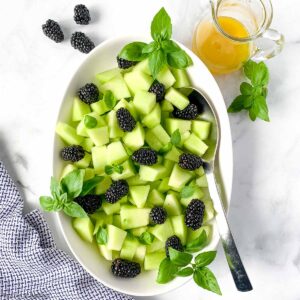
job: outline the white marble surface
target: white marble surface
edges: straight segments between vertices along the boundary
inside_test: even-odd
[[[175,0],[171,1],[147,0],[95,0],[83,1],[93,12],[93,22],[90,26],[82,27],[72,22],[73,7],[79,1],[67,0],[18,0],[1,3],[0,34],[0,156],[16,179],[26,198],[25,211],[38,207],[38,196],[48,192],[49,178],[51,174],[52,140],[56,116],[64,89],[71,75],[85,56],[69,46],[69,34],[74,30],[82,30],[92,36],[97,44],[109,37],[133,33],[148,33],[149,22],[154,14],[163,4],[172,16],[174,27],[174,37],[189,46],[190,44],[192,29],[208,0]],[[271,74],[269,101],[271,120],[269,124],[259,121],[252,123],[242,114],[230,117],[233,137],[234,153],[234,176],[232,202],[229,218],[236,240],[255,290],[247,294],[241,294],[236,291],[221,250],[216,261],[212,267],[218,278],[224,294],[223,299],[288,300],[300,300],[300,203],[299,199],[300,189],[300,134],[299,119],[300,113],[299,86],[300,64],[299,56],[300,48],[300,5],[298,0],[273,0],[275,15],[273,25],[286,35],[286,47],[280,56],[268,62]],[[200,299],[221,299],[216,296],[202,291],[191,282],[183,287],[169,294],[152,298],[152,300]],[[47,18],[53,18],[61,23],[66,34],[66,41],[58,45],[42,36],[41,25]],[[227,104],[237,92],[240,79],[239,73],[217,78]],[[55,224],[53,215],[46,215],[59,246],[68,250]]]

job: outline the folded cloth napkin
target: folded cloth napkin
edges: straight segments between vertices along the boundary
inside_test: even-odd
[[[6,170],[2,162],[0,162],[0,300],[39,299],[43,300],[52,299],[58,300],[63,299],[82,300],[86,299],[91,300],[97,299],[106,300],[133,300],[130,296],[120,294],[102,285],[89,275],[81,266],[62,251],[56,248],[55,244],[49,229],[40,212],[36,210],[24,216],[22,214],[23,202],[15,185]]]

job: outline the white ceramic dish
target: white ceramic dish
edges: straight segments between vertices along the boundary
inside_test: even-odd
[[[174,289],[190,280],[186,278],[178,278],[170,283],[164,285],[160,285],[155,282],[156,272],[145,272],[133,279],[128,280],[115,278],[110,271],[110,263],[104,260],[100,255],[96,246],[87,243],[81,240],[72,227],[70,218],[62,213],[57,214],[60,227],[66,241],[73,254],[79,262],[92,276],[105,285],[113,289],[123,293],[138,296],[152,296],[165,293]],[[190,55],[193,60],[194,64],[188,71],[194,87],[204,91],[212,100],[217,110],[220,121],[222,132],[222,138],[220,144],[220,152],[218,162],[223,182],[226,198],[230,199],[232,179],[232,148],[230,128],[229,122],[223,98],[218,86],[212,75],[201,61],[188,49],[182,45],[180,46]],[[116,57],[121,48],[126,44],[132,41],[141,40],[146,40],[140,37],[120,37],[107,40],[94,49],[84,60],[69,82],[64,96],[61,105],[58,117],[58,121],[65,121],[69,120],[73,98],[77,90],[86,83],[94,80],[94,75],[100,72],[111,68],[116,67]],[[53,169],[54,175],[58,178],[63,167],[63,163],[59,157],[59,151],[63,145],[59,138],[55,136],[54,148]],[[215,224],[213,224],[214,230],[211,243],[207,249],[216,249],[219,239]]]

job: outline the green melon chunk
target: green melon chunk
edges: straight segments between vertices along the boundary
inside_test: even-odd
[[[56,132],[64,141],[65,142],[70,145],[79,145],[83,141],[83,137],[77,135],[75,128],[74,128],[67,124],[66,123],[58,122],[56,126]]]
[[[185,148],[191,152],[200,156],[201,156],[205,153],[208,148],[208,146],[200,139],[193,133],[192,133],[187,140],[185,140],[184,144],[183,144]]]
[[[120,257],[123,259],[126,259],[131,261],[133,258],[137,248],[139,244],[136,238],[129,237],[128,234],[124,242],[120,253]]]
[[[82,101],[77,97],[76,96],[73,103],[72,112],[72,121],[80,121],[86,113],[87,114],[91,112],[90,106]]]
[[[177,216],[181,214],[182,212],[181,206],[179,201],[177,197],[178,195],[178,194],[173,192],[169,192],[166,197],[163,206],[167,212],[168,216]]]
[[[204,195],[203,191],[198,187],[194,187],[194,193],[190,196],[185,198],[181,198],[181,200],[180,201],[183,206],[187,207],[189,203],[190,203],[192,199],[198,199],[202,200],[202,198]]]
[[[153,242],[149,245],[147,245],[147,253],[152,253],[165,248],[165,243],[161,241],[156,238],[154,238]]]
[[[193,177],[193,173],[191,171],[187,171],[182,169],[176,164],[174,167],[170,177],[168,185],[174,189],[175,190],[181,190],[188,181]]]
[[[165,167],[161,165],[157,165],[149,166],[142,165],[141,167],[140,165],[139,174],[141,179],[147,181],[153,181],[164,178],[166,173],[166,169]]]
[[[123,170],[121,174],[114,172],[111,176],[111,178],[115,181],[123,179],[127,179],[134,176],[135,174],[135,168],[131,160],[127,160],[121,165],[123,168]]]
[[[139,185],[143,185],[147,184],[147,181],[141,180],[139,175],[136,175],[127,179],[127,183],[130,185],[135,185],[133,186]]]
[[[192,132],[188,131],[186,132],[181,135],[181,139],[180,143],[178,147],[182,148],[184,144],[185,141],[190,137],[191,133]]]
[[[108,123],[109,133],[109,137],[112,138],[119,138],[124,136],[124,131],[122,131],[118,124],[117,118],[116,115],[116,111],[112,110],[107,115]]]
[[[161,251],[159,252],[158,252],[146,254],[144,261],[144,269],[147,271],[151,270],[155,270],[159,269],[160,264],[162,260],[166,257],[165,251]]]
[[[146,245],[139,244],[136,250],[136,252],[134,256],[133,261],[135,261],[141,264],[143,264],[146,253]]]
[[[200,177],[196,180],[196,184],[200,187],[208,187],[207,179],[205,175],[204,175]]]
[[[106,163],[106,156],[107,150],[106,146],[103,146],[99,147],[93,147],[91,151],[92,151],[92,158],[93,164],[95,171],[96,174],[102,174],[104,171]]]
[[[109,81],[113,78],[120,74],[120,69],[116,68],[112,69],[96,74],[96,79],[100,82],[98,83],[103,84]]]
[[[94,226],[92,222],[89,217],[85,217],[87,218],[74,218],[72,222],[73,227],[80,237],[84,240],[90,243],[94,242],[93,241],[93,236]]]
[[[96,220],[95,222],[95,226],[93,234],[95,235],[101,227],[108,225],[113,223],[113,215],[107,215],[103,212],[97,212],[92,215],[91,214],[91,218]]]
[[[102,207],[105,213],[108,215],[116,214],[120,212],[120,203],[119,201],[113,204],[103,201],[105,202],[102,203]]]
[[[136,72],[134,71],[139,71],[149,75],[151,75],[151,72],[149,66],[149,61],[150,60],[146,59],[140,62],[135,66],[134,65],[133,71]]]
[[[213,202],[210,200],[206,200],[205,202],[204,200],[205,208],[205,209],[203,221],[204,224],[210,221],[214,218],[215,214],[215,211],[213,206]]]
[[[111,165],[114,164],[119,164],[125,161],[128,157],[127,153],[124,148],[124,147],[120,141],[116,142],[114,142],[109,144],[107,147],[107,153],[110,155],[107,155],[107,164]]]
[[[88,133],[87,133],[85,125],[84,126],[84,122],[82,119],[81,122],[79,122],[76,128],[76,131],[77,135],[85,137],[88,137]]]
[[[191,83],[186,70],[182,69],[174,69],[176,68],[172,69],[172,72],[176,80],[175,84],[172,86],[175,88],[191,87]]]
[[[143,125],[149,128],[153,128],[159,124],[160,124],[161,120],[161,111],[159,103],[157,103],[154,107],[152,111],[142,119],[142,121]]]
[[[195,170],[195,174],[199,176],[200,177],[206,174],[205,173],[203,166],[201,166],[201,167]]]
[[[163,163],[164,167],[166,168],[166,172],[165,172],[164,176],[169,177],[172,172],[175,162],[171,160],[165,159]]]
[[[109,134],[108,127],[106,126],[98,128],[87,129],[87,132],[89,136],[93,142],[96,146],[102,146],[108,143],[109,141]]]
[[[61,179],[71,172],[77,169],[77,167],[72,164],[68,164],[63,168],[60,178]]]
[[[124,229],[129,229],[141,227],[146,226],[149,224],[149,219],[150,209],[146,208],[138,208],[127,206],[122,206],[120,211],[122,227]]]
[[[130,229],[130,233],[135,236],[138,237],[143,233],[147,231],[148,227],[146,226],[142,227],[136,228],[133,229]]]
[[[175,89],[171,87],[166,93],[165,98],[167,100],[179,109],[182,110],[187,107],[189,103],[189,99],[184,95]]]
[[[176,80],[172,73],[166,65],[158,74],[156,79],[165,86],[166,89],[170,88],[175,82]]]
[[[121,220],[120,215],[113,215],[113,220],[112,224],[117,227],[120,228],[121,228]]]
[[[113,251],[108,249],[106,245],[98,245],[99,250],[101,254],[106,260],[111,261],[113,260]]]
[[[166,178],[163,178],[158,187],[158,191],[160,191],[162,193],[168,192],[171,188],[168,184],[169,183],[169,179],[171,178],[167,177],[164,177]]]
[[[172,160],[170,161],[177,162],[178,164],[179,158],[179,157],[183,152],[175,147],[176,146],[172,146],[172,149],[168,152],[165,154],[165,159]]]
[[[148,205],[152,207],[153,206],[162,206],[165,198],[163,194],[156,189],[152,189],[149,194],[147,202],[147,206]]]
[[[174,233],[170,219],[168,219],[164,222],[166,223],[156,225],[153,227],[149,228],[149,232],[150,232],[158,239],[163,242],[165,242],[170,236],[174,235]]]
[[[175,216],[171,217],[172,226],[174,231],[174,234],[178,236],[184,246],[186,244],[187,236],[187,227],[184,220],[185,219],[184,215],[177,215],[179,216]]]
[[[95,176],[95,172],[93,168],[86,168],[85,170],[84,181],[86,181],[94,177]]]
[[[172,104],[168,101],[167,100],[163,100],[161,103],[161,110],[164,112],[173,112],[174,108]]]
[[[139,91],[148,91],[153,81],[152,77],[140,71],[132,71],[125,74],[124,75],[124,79],[130,91],[134,94],[138,92]]]
[[[212,232],[212,227],[208,225],[207,226],[203,226],[196,230],[195,231],[189,228],[188,229],[187,242],[189,243],[193,241],[199,237],[203,231],[205,231],[208,238],[208,242],[211,238]]]
[[[164,146],[157,138],[149,128],[146,132],[145,136],[145,140],[150,147],[154,150],[158,151]]]
[[[133,100],[133,104],[136,110],[141,114],[146,115],[150,113],[153,109],[156,103],[156,97],[154,93],[151,93],[147,91],[137,91],[135,95]]]
[[[91,156],[89,153],[85,153],[85,155],[83,159],[79,160],[79,161],[74,163],[75,166],[79,168],[86,169],[84,168],[88,168],[89,164],[90,165],[92,157]]]
[[[102,115],[111,110],[110,109],[106,104],[105,101],[101,100],[99,101],[91,104],[91,106],[92,110],[100,115]]]
[[[110,250],[120,251],[122,247],[124,241],[127,235],[127,232],[113,225],[107,225],[108,237],[107,244],[107,248]]]
[[[94,145],[93,141],[89,138],[84,138],[81,144],[80,144],[84,149],[85,151],[90,152],[91,152],[91,150],[94,146]]]
[[[96,194],[104,194],[110,186],[112,182],[111,178],[109,177],[111,176],[107,176],[99,183],[98,184],[96,187]]]
[[[123,98],[127,98],[131,97],[130,91],[129,90],[122,76],[120,75],[118,75],[116,76],[101,86],[101,92],[110,91],[111,91],[116,99],[119,100]]]
[[[142,126],[138,121],[134,129],[130,132],[126,132],[123,138],[123,140],[124,144],[134,151],[140,148],[144,145],[145,136],[145,132],[143,127]]]
[[[178,129],[180,130],[178,131],[182,134],[186,132],[191,130],[191,121],[178,119],[170,118],[169,118],[165,120],[165,125],[167,132],[171,135]]]
[[[153,134],[163,146],[169,143],[170,141],[170,137],[163,127],[160,124],[151,129],[151,131]]]
[[[142,186],[130,186],[129,189],[129,193],[135,205],[139,208],[143,208],[146,202],[150,189],[150,185],[146,185]]]
[[[201,140],[205,140],[208,139],[209,135],[210,135],[211,123],[207,121],[197,120],[193,120],[192,123],[192,130],[194,134],[198,136]]]

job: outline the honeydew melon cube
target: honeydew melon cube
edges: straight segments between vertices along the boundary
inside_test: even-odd
[[[88,168],[89,164],[90,165],[92,157],[91,156],[89,153],[85,153],[85,156],[80,160],[74,163],[75,166],[79,168],[86,169],[84,168]]]
[[[96,74],[96,79],[100,82],[98,83],[103,84],[109,81],[113,78],[120,74],[120,69],[116,68],[112,69]]]
[[[145,227],[133,228],[135,229],[130,229],[130,233],[135,236],[139,237],[142,233],[146,232],[148,228],[147,226],[143,226]]]
[[[150,232],[158,239],[163,242],[164,242],[170,237],[173,235],[174,235],[174,233],[170,219],[168,219],[162,224],[158,224],[153,227],[150,228],[149,231]]]
[[[86,130],[86,128],[84,124],[83,120],[80,122],[79,122],[76,128],[76,131],[77,135],[85,137],[88,137],[89,136]]]
[[[124,144],[132,150],[136,150],[140,148],[144,145],[145,136],[145,132],[143,127],[138,121],[134,129],[130,132],[126,132],[123,138],[123,140]]]
[[[95,225],[93,234],[96,235],[101,226],[102,227],[106,225],[114,223],[113,222],[113,215],[107,215],[103,212],[97,212],[92,215],[91,214],[91,218],[95,220]]]
[[[106,260],[111,261],[113,260],[113,251],[108,249],[106,245],[98,245],[98,250],[99,248],[100,253]]]
[[[176,80],[172,73],[169,69],[169,68],[165,66],[158,74],[156,78],[158,81],[164,85],[166,89],[168,89],[174,84]]]
[[[124,147],[120,141],[116,141],[118,142],[113,142],[108,145],[107,148],[107,164],[111,165],[114,164],[119,164],[125,161],[128,157],[127,153],[124,148]]]
[[[111,180],[110,176],[107,176],[99,183],[98,184],[96,187],[96,194],[104,194],[110,186],[112,184],[112,180]]]
[[[161,120],[161,109],[159,103],[157,103],[154,107],[152,111],[142,119],[142,121],[143,125],[149,128],[153,128],[159,124],[160,124]]]
[[[168,133],[171,135],[178,129],[180,130],[178,131],[182,134],[186,132],[191,130],[191,126],[192,122],[191,121],[178,119],[169,118],[165,120],[165,127]]]
[[[95,176],[95,172],[93,168],[86,168],[85,170],[84,181],[86,181],[93,178]]]
[[[87,132],[90,138],[97,147],[102,146],[108,143],[109,141],[109,134],[108,127],[106,126],[98,128],[87,129]]]
[[[135,185],[133,186],[140,185],[146,185],[147,183],[147,181],[141,180],[139,175],[136,175],[127,179],[127,183],[130,185]]]
[[[103,202],[102,207],[104,211],[107,215],[111,215],[119,213],[120,211],[121,205],[120,207],[120,203],[119,201],[117,202],[112,204],[107,202]]]
[[[180,203],[177,197],[177,193],[171,192],[169,192],[166,197],[163,206],[167,212],[168,216],[176,216],[181,215],[182,211]]]
[[[172,72],[176,80],[176,81],[173,86],[174,88],[178,88],[189,87],[191,86],[191,82],[187,73],[186,70],[182,69],[174,69],[176,68],[172,69]]]
[[[75,97],[73,104],[72,111],[72,121],[80,121],[86,113],[87,114],[91,112],[90,106],[79,99],[79,97]]]
[[[101,116],[96,112],[92,112],[86,115],[93,117],[97,120],[97,126],[95,127],[100,127],[108,125],[107,124],[107,123],[105,119],[105,116]]]
[[[170,160],[174,162],[178,162],[179,161],[179,157],[183,152],[174,146],[172,146],[172,149],[168,152],[165,154],[165,159],[166,159]]]
[[[204,195],[203,191],[199,187],[195,187],[194,190],[193,194],[190,196],[185,198],[181,198],[180,200],[181,204],[185,207],[187,207],[189,203],[190,203],[192,199],[199,199],[201,200]]]
[[[121,165],[123,168],[123,170],[121,174],[120,174],[116,172],[112,174],[111,173],[111,178],[115,181],[123,179],[127,179],[134,176],[135,174],[135,168],[131,160],[127,160]]]
[[[168,184],[170,187],[177,191],[182,189],[187,182],[193,177],[193,173],[190,171],[188,171],[181,169],[176,163],[172,171]]]
[[[109,91],[107,90],[111,91],[116,99],[119,100],[123,98],[127,98],[131,97],[130,91],[129,90],[122,76],[121,75],[117,75],[102,85],[101,84],[101,88],[100,88],[102,92]]]
[[[179,216],[175,216],[171,217],[172,226],[174,231],[175,235],[179,237],[183,245],[187,244],[186,243],[187,237],[187,227],[185,224],[185,219],[184,215],[177,215]]]
[[[154,133],[149,129],[148,131],[147,129],[145,136],[145,140],[150,147],[154,150],[159,151],[164,145],[159,141]]]
[[[187,242],[189,243],[193,241],[199,237],[202,233],[204,231],[205,231],[209,241],[211,239],[212,231],[212,227],[209,225],[205,225],[207,226],[203,226],[196,230],[195,231],[189,228],[188,228],[187,232],[188,232],[187,238]]]
[[[184,95],[177,90],[171,87],[166,93],[165,95],[165,99],[167,100],[179,109],[182,110],[187,107],[189,103],[189,99]]]
[[[56,126],[56,133],[61,137],[63,141],[70,145],[79,145],[83,141],[83,137],[77,135],[75,128],[67,124],[62,122],[58,122]]]
[[[153,242],[149,245],[147,245],[147,253],[152,253],[165,248],[165,243],[164,243],[156,238],[154,238]]]
[[[169,179],[171,178],[167,177],[164,177],[166,178],[163,178],[158,187],[158,191],[162,193],[164,193],[170,190],[172,188],[167,184],[169,183]]]
[[[124,136],[124,132],[119,127],[116,115],[116,111],[112,110],[107,115],[108,124],[109,132],[109,137],[112,138],[119,138]]]
[[[91,106],[92,110],[100,115],[102,115],[111,110],[110,109],[106,104],[105,101],[101,100],[99,101],[91,104]]]
[[[156,95],[147,91],[145,91],[139,90],[141,91],[137,91],[135,95],[133,100],[133,104],[136,110],[141,114],[146,115],[150,113],[153,109],[156,103]]]
[[[170,141],[170,137],[163,127],[160,124],[151,129],[151,131],[154,135],[161,143],[163,145],[165,145],[169,143]]]
[[[129,193],[135,205],[139,208],[143,208],[146,202],[150,189],[150,185],[146,185],[142,186],[130,186],[129,189]]]
[[[188,131],[186,132],[181,135],[181,139],[180,143],[178,147],[183,147],[185,141],[190,137],[191,133],[192,132]]]
[[[204,224],[210,221],[214,218],[215,214],[215,211],[213,206],[213,202],[210,200],[206,200],[205,202],[204,200],[205,209],[204,213],[203,222]]]
[[[172,104],[168,101],[167,100],[163,100],[161,103],[161,110],[164,112],[173,112],[174,108]]]
[[[135,261],[141,264],[143,264],[146,253],[146,245],[139,244],[136,250],[136,252],[134,256],[133,261]]]
[[[133,258],[137,248],[139,244],[136,238],[135,238],[128,236],[127,236],[124,242],[120,253],[120,257],[123,259],[126,259],[131,261]]]
[[[108,238],[107,243],[107,248],[110,250],[120,251],[122,247],[124,241],[127,235],[127,232],[113,225],[107,225]]]
[[[100,147],[93,147],[91,151],[92,153],[92,160],[96,175],[97,174],[102,174],[104,171],[106,163],[106,156],[107,150],[106,146],[102,146]]]
[[[200,177],[196,180],[196,184],[200,187],[208,187],[207,179],[205,175],[204,175]]]
[[[147,206],[148,205],[152,207],[153,206],[162,206],[165,198],[163,194],[156,189],[152,189],[149,194],[147,202]]]
[[[204,155],[208,148],[208,146],[200,139],[193,133],[184,141],[184,143],[183,144],[185,148],[191,152],[200,156]]]
[[[94,226],[92,222],[89,217],[85,217],[87,218],[74,218],[72,222],[73,227],[80,237],[84,240],[90,243],[94,242],[93,241],[93,236]]]
[[[192,132],[202,140],[204,140],[208,139],[209,135],[210,135],[211,123],[207,121],[197,120],[193,120],[192,123]]]
[[[68,164],[63,168],[60,178],[60,180],[68,174],[73,171],[77,169],[77,167],[72,164]]]
[[[195,170],[195,174],[199,176],[200,177],[201,177],[206,174],[205,173],[203,166],[201,166],[201,167]]]
[[[165,251],[158,251],[160,252],[150,253],[145,255],[144,264],[144,269],[147,271],[151,270],[155,270],[159,269],[160,264],[162,260],[166,257]]]
[[[147,74],[142,72],[138,70],[135,70],[124,74],[124,79],[130,91],[134,94],[141,90],[144,91],[148,91],[153,81],[153,78]]]
[[[142,165],[141,167],[140,165],[139,174],[141,179],[147,181],[154,181],[162,178],[165,177],[166,169],[164,166],[160,165],[156,165],[150,166]]]
[[[123,229],[131,229],[146,226],[149,224],[149,218],[150,210],[152,209],[146,208],[136,208],[132,206],[122,206],[121,209],[120,213],[122,226]]]
[[[90,152],[91,152],[91,150],[94,146],[94,145],[93,141],[89,138],[84,138],[81,144],[80,144],[83,148],[85,151]]]
[[[149,75],[151,75],[151,72],[149,66],[149,61],[150,60],[146,59],[140,62],[135,66],[134,65],[133,71],[139,71]]]
[[[112,224],[117,227],[120,228],[121,228],[121,220],[120,215],[113,215],[113,220]]]
[[[166,172],[165,172],[164,176],[169,177],[173,169],[175,162],[167,159],[165,159],[163,163],[164,167],[166,168]]]

